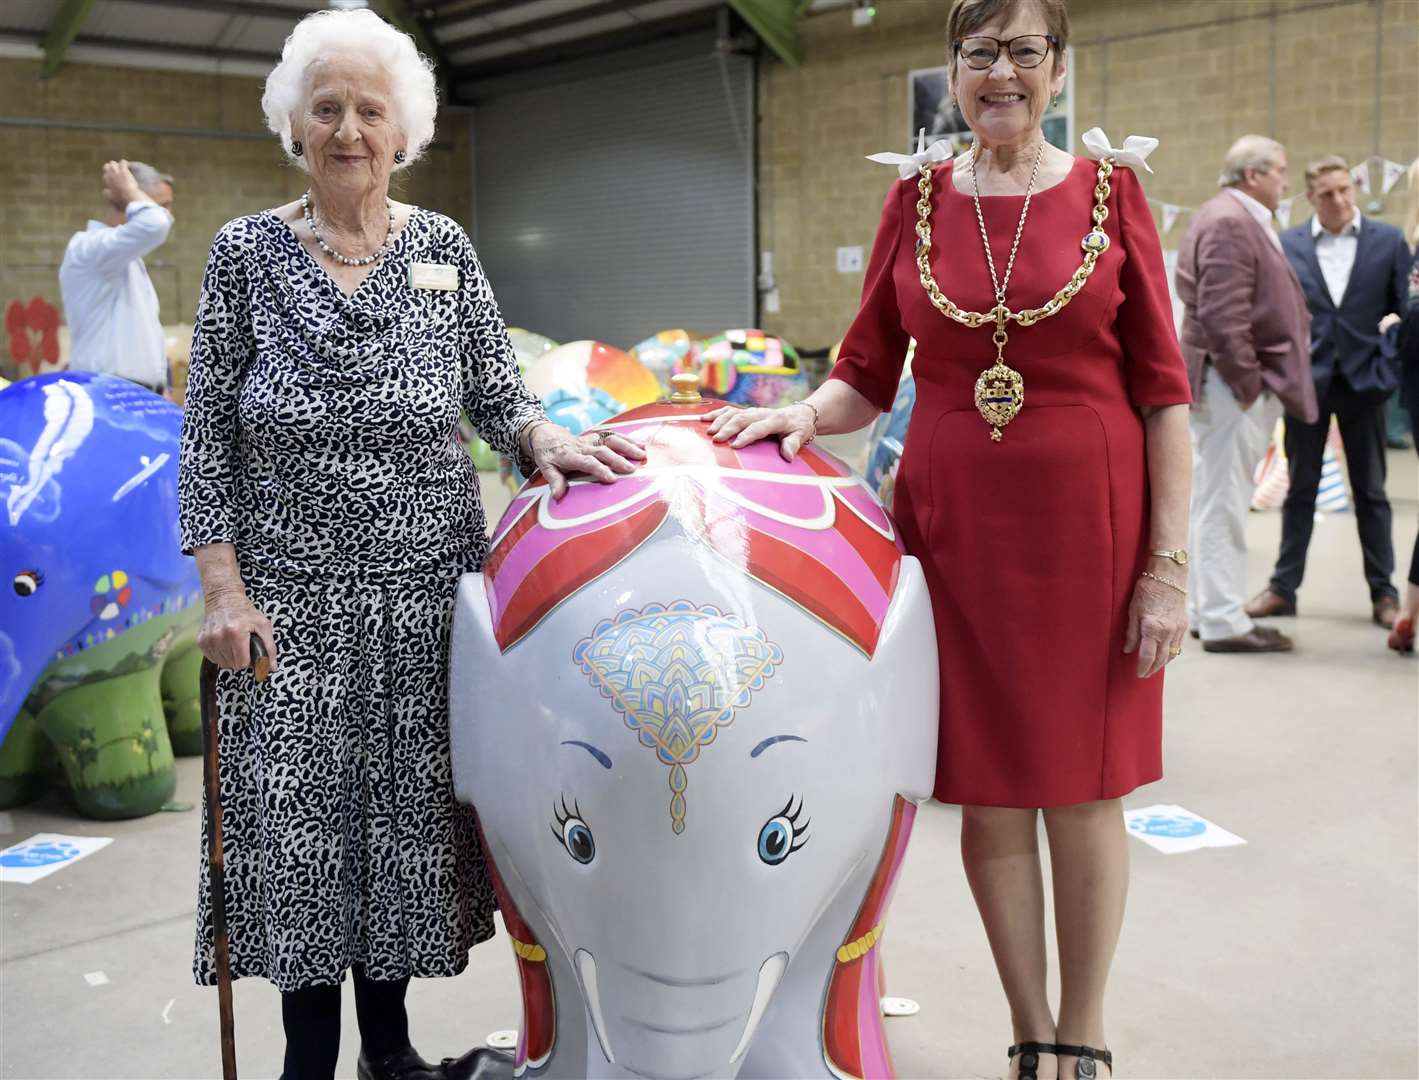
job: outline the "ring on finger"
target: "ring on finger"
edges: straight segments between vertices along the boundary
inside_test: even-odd
[[[1181,646],[1169,647],[1169,655],[1172,657],[1180,656],[1183,651]]]

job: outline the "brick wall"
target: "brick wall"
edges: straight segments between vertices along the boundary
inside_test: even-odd
[[[1161,139],[1145,181],[1149,196],[1177,205],[1196,206],[1213,194],[1222,156],[1235,137],[1251,131],[1270,135],[1288,146],[1294,193],[1303,193],[1303,163],[1331,151],[1356,161],[1374,153],[1407,164],[1419,151],[1419,0],[1071,0],[1075,74],[1075,133],[1101,125],[1116,143],[1136,132]],[[949,0],[877,0],[875,25],[855,30],[844,10],[807,18],[803,25],[805,63],[798,69],[766,64],[760,83],[760,245],[774,255],[782,311],[762,316],[765,327],[808,349],[828,345],[842,337],[856,309],[863,275],[836,272],[835,248],[854,244],[870,248],[884,195],[895,174],[862,158],[875,150],[904,150],[908,71],[945,63],[944,23]],[[1402,181],[1378,211],[1363,210],[1397,225],[1402,219],[1405,194]],[[1174,247],[1188,221],[1184,214],[1163,242]],[[1302,197],[1294,205],[1294,221],[1310,213]]]
[[[1374,153],[1407,163],[1419,150],[1419,0],[1073,0],[1076,133],[1097,124],[1118,141],[1131,132],[1160,137],[1146,188],[1157,199],[1193,207],[1213,194],[1221,156],[1234,137],[1249,130],[1270,134],[1288,145],[1297,183],[1305,160],[1331,150],[1355,159]],[[56,269],[68,236],[99,210],[97,169],[110,156],[142,159],[177,177],[176,226],[168,243],[149,261],[166,323],[191,321],[210,237],[230,217],[294,199],[305,186],[304,174],[286,165],[259,111],[260,79],[68,64],[55,79],[40,81],[38,62],[0,59],[0,115],[67,123],[210,131],[219,137],[0,125],[0,307],[38,295],[58,303]],[[767,62],[760,83],[760,246],[774,255],[782,307],[763,324],[804,348],[825,346],[840,338],[856,309],[862,275],[836,272],[836,247],[870,244],[891,171],[862,159],[871,151],[905,148],[907,72],[944,63],[946,0],[877,0],[877,23],[859,31],[842,9],[803,21],[805,62],[798,70]],[[461,113],[443,116],[436,149],[402,181],[397,196],[450,214],[468,227],[472,216],[468,131]],[[1400,221],[1404,191],[1394,191],[1376,217]],[[1185,216],[1164,241],[1174,245],[1186,224]],[[0,375],[11,366],[0,349]]]
[[[165,324],[191,323],[207,251],[215,231],[230,218],[290,201],[306,189],[306,175],[286,162],[260,111],[261,79],[86,65],[66,65],[54,79],[39,80],[40,62],[0,58],[0,117],[35,119],[62,126],[37,127],[0,126],[0,312],[13,301],[39,296],[59,305],[57,269],[69,237],[103,209],[99,191],[99,168],[110,158],[140,159],[175,177],[175,226],[166,244],[146,260],[158,293]],[[465,114],[450,112],[441,117],[435,144],[418,166],[396,178],[395,197],[446,213],[466,226],[471,223],[470,149]],[[101,129],[105,126],[210,132],[205,136]],[[14,374],[14,365],[0,348],[0,374]],[[63,127],[66,122],[93,126],[81,129]]]

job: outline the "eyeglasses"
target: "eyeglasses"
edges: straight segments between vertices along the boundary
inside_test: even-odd
[[[987,70],[995,64],[1003,47],[1007,50],[1011,60],[1018,68],[1027,69],[1039,66],[1048,55],[1051,46],[1058,48],[1058,39],[1052,35],[1023,35],[1007,40],[983,36],[974,36],[958,39],[955,43],[956,53],[964,60],[968,67],[974,70]]]

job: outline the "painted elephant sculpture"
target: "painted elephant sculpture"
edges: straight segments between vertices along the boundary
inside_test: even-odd
[[[620,415],[610,425],[645,446],[649,460],[633,475],[609,487],[580,481],[557,503],[539,478],[524,486],[502,519],[483,573],[466,576],[459,589],[452,644],[451,733],[456,790],[477,809],[521,979],[523,1003],[516,1069],[534,1077],[884,1077],[893,1075],[879,1009],[883,922],[918,804],[932,791],[939,698],[934,628],[921,567],[903,553],[889,515],[844,464],[813,446],[787,464],[772,443],[735,450],[711,442],[699,417],[712,405],[653,403]]]
[[[112,376],[60,372],[28,378],[0,391],[0,735],[0,806],[16,805],[39,795],[56,761],[82,815],[98,818],[133,817],[155,811],[172,797],[176,780],[172,754],[201,752],[195,636],[201,611],[199,582],[193,562],[180,553],[177,518],[177,465],[181,409],[150,391]]]

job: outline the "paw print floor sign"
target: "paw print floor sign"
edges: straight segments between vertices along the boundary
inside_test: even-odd
[[[26,884],[35,882],[110,844],[113,838],[78,836],[47,833],[41,833],[0,850],[0,882]]]
[[[1126,830],[1133,836],[1166,854],[1182,853],[1208,847],[1226,847],[1246,844],[1244,839],[1177,805],[1155,805],[1124,810]]]

